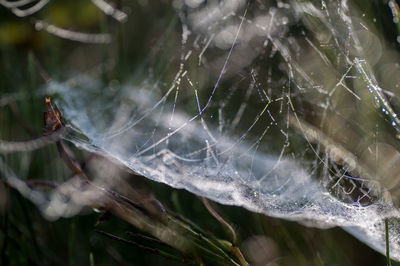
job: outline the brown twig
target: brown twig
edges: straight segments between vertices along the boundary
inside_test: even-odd
[[[220,216],[217,212],[211,205],[207,199],[201,196],[201,200],[204,205],[210,214],[223,226],[231,233],[232,237],[232,244],[231,249],[232,253],[236,256],[239,261],[241,265],[249,265],[247,261],[245,259],[239,248],[235,245],[237,245],[237,237],[235,232],[232,226]]]
[[[232,241],[233,245],[236,245],[237,241],[237,237],[235,232],[231,225],[226,221],[215,211],[206,198],[202,197],[200,197],[203,204],[206,208],[209,213],[223,226],[231,233],[232,237]]]

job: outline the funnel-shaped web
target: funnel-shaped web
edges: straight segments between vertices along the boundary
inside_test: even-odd
[[[58,94],[58,104],[69,126],[65,138],[80,148],[110,157],[148,178],[207,197],[220,203],[239,206],[271,216],[292,220],[319,227],[341,226],[372,247],[383,253],[385,246],[384,218],[389,218],[391,255],[400,261],[400,235],[398,201],[400,162],[400,143],[396,136],[400,129],[397,113],[399,109],[399,53],[381,32],[383,25],[369,7],[360,7],[348,1],[291,1],[287,2],[253,1],[250,5],[243,0],[222,1],[177,1],[172,3],[179,19],[158,38],[141,69],[132,70],[133,78],[120,83],[113,81],[104,85],[96,75],[80,75],[64,82],[51,82],[45,90]],[[397,7],[393,0],[389,3],[387,13],[395,16]]]

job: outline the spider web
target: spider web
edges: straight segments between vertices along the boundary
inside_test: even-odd
[[[390,243],[392,257],[400,260],[398,199],[399,143],[396,136],[400,129],[400,122],[397,117],[398,98],[399,52],[379,33],[377,19],[362,12],[362,8],[350,1],[256,1],[250,4],[243,0],[222,1],[174,0],[172,5],[179,19],[159,37],[142,68],[134,71],[131,79],[121,84],[113,82],[104,85],[96,74],[82,74],[66,81],[51,81],[45,90],[59,96],[58,105],[69,124],[66,138],[79,148],[108,156],[147,178],[209,198],[223,204],[236,205],[267,215],[301,222],[307,225],[320,227],[341,226],[366,243],[382,253],[385,249],[384,218],[390,218]],[[391,0],[389,6],[394,17],[397,6]]]

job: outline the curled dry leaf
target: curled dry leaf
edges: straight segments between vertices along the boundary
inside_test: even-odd
[[[53,108],[50,98],[45,98],[45,103],[47,107],[46,113],[45,111],[44,114],[44,122],[45,126],[44,130],[43,135],[49,135],[58,130],[65,127],[65,125],[59,109],[56,103],[55,106],[55,111]]]

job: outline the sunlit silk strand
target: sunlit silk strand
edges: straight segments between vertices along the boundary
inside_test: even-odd
[[[400,138],[400,121],[397,115],[386,98],[381,87],[377,83],[365,60],[362,60],[358,58],[355,58],[355,65],[358,71],[361,75],[369,91],[374,97],[376,103],[381,109],[381,111],[385,113],[391,120],[392,126],[396,129],[397,133],[397,138]]]

